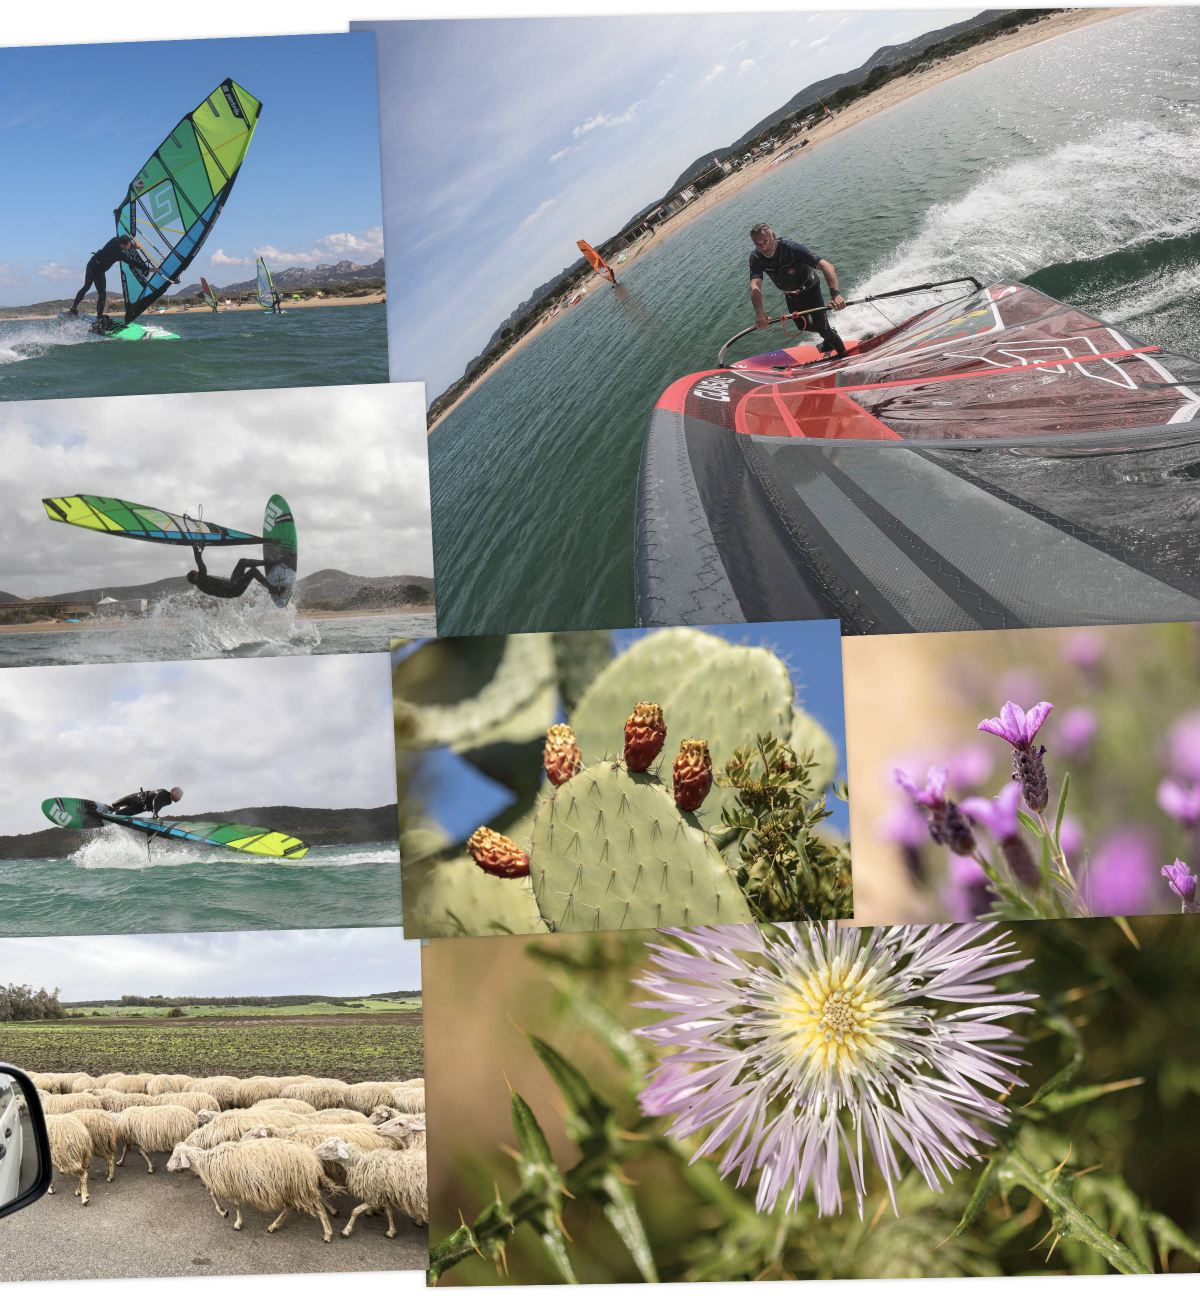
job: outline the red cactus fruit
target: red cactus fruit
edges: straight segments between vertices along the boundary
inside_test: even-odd
[[[680,751],[674,762],[673,770],[675,803],[683,810],[693,812],[699,809],[712,787],[712,765],[706,740],[686,739],[681,742]]]
[[[548,778],[556,787],[561,785],[582,770],[583,765],[581,753],[572,728],[563,724],[554,724],[547,731],[544,753],[544,765]]]
[[[530,858],[514,841],[486,827],[480,827],[470,837],[467,847],[477,865],[487,873],[502,878],[528,877],[530,868]]]
[[[667,732],[661,707],[655,703],[639,702],[625,724],[624,756],[627,767],[632,771],[645,771],[661,752]]]

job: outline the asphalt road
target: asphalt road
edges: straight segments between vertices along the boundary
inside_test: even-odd
[[[387,1217],[359,1215],[351,1239],[339,1235],[356,1203],[347,1195],[338,1195],[332,1243],[323,1243],[320,1221],[296,1212],[272,1235],[265,1230],[277,1215],[246,1208],[241,1231],[233,1231],[233,1211],[227,1220],[219,1217],[203,1184],[191,1172],[165,1173],[166,1153],[154,1154],[155,1174],[149,1177],[139,1152],[130,1152],[125,1166],[117,1169],[113,1184],[106,1184],[106,1164],[92,1162],[89,1180],[89,1204],[84,1208],[73,1194],[78,1181],[55,1171],[54,1192],[4,1220],[0,1238],[0,1281],[291,1273],[385,1270],[425,1270],[428,1265],[427,1232],[396,1212],[397,1237],[386,1239]]]

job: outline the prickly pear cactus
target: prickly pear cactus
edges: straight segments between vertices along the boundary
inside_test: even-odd
[[[836,747],[832,739],[820,724],[802,709],[795,708],[791,734],[789,740],[791,748],[799,755],[811,750],[818,765],[811,775],[811,783],[814,794],[823,791],[833,779],[836,773],[838,756]]]
[[[519,743],[544,736],[546,728],[556,720],[558,671],[551,634],[527,634],[503,637],[451,638],[426,643],[393,669],[393,695],[397,746],[408,751],[446,745],[459,752],[502,743]]]
[[[529,879],[543,919],[555,930],[595,930],[650,928],[665,925],[730,924],[753,919],[740,887],[695,816],[678,810],[668,789],[651,773],[631,773],[621,763],[595,763],[548,794],[538,809],[533,828]]]
[[[437,938],[542,933],[549,930],[540,913],[528,878],[502,879],[482,871],[468,854],[447,859],[429,859],[402,866],[404,929],[406,938]]]
[[[583,694],[596,676],[613,659],[613,637],[610,631],[577,631],[551,633],[557,663],[559,688],[564,708],[569,712],[574,710]]]
[[[638,640],[596,675],[570,718],[586,765],[621,754],[623,726],[638,702],[647,701],[664,704],[683,678],[729,645],[722,638],[691,628],[670,628],[657,631]],[[702,733],[677,731],[677,722],[668,715],[667,725],[673,738]]]

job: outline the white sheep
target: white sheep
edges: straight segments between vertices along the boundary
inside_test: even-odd
[[[83,1123],[72,1114],[50,1115],[45,1116],[49,1135],[52,1165],[66,1175],[79,1176],[79,1186],[75,1193],[81,1197],[81,1205],[87,1205],[89,1201],[87,1188],[88,1176],[88,1166],[93,1154],[91,1135]],[[53,1194],[54,1190],[52,1181],[48,1191]]]
[[[401,1086],[392,1090],[393,1100],[390,1104],[402,1112],[412,1114],[425,1113],[426,1108],[424,1088],[409,1088]]]
[[[131,1108],[120,1113],[116,1120],[118,1137],[126,1145],[117,1164],[123,1166],[130,1148],[140,1150],[148,1166],[148,1174],[155,1172],[149,1153],[171,1151],[195,1130],[196,1117],[188,1107],[156,1104],[147,1108]]]
[[[92,1144],[92,1158],[107,1160],[108,1168],[107,1182],[111,1183],[115,1175],[116,1147],[118,1143],[117,1122],[115,1117],[103,1109],[84,1109],[72,1112],[72,1117],[80,1121],[89,1132]]]
[[[255,1103],[248,1109],[280,1111],[301,1114],[316,1115],[316,1108],[309,1103],[293,1098],[284,1098],[272,1097]]]
[[[98,1097],[86,1093],[69,1094],[47,1094],[41,1098],[44,1112],[48,1114],[67,1114],[86,1109],[103,1110],[102,1102]]]
[[[207,1150],[184,1143],[177,1145],[168,1163],[168,1172],[191,1168],[201,1177],[221,1217],[229,1216],[219,1197],[236,1206],[235,1231],[242,1228],[242,1204],[266,1211],[282,1210],[277,1219],[269,1225],[268,1231],[274,1233],[296,1208],[320,1220],[324,1231],[323,1240],[328,1243],[332,1237],[327,1205],[322,1196],[323,1189],[337,1190],[314,1153],[306,1148],[284,1140],[265,1138],[243,1144],[226,1142]]]
[[[172,1105],[185,1106],[195,1114],[202,1110],[209,1110],[215,1113],[220,1113],[220,1102],[214,1097],[205,1093],[181,1092],[177,1093],[164,1093],[154,1098],[155,1105]]]
[[[133,1107],[146,1107],[155,1105],[155,1099],[143,1092],[132,1092],[119,1091],[106,1088],[78,1095],[84,1096],[93,1095],[98,1097],[104,1109],[112,1113],[120,1112]]]
[[[390,1119],[379,1125],[376,1131],[382,1136],[394,1138],[399,1146],[404,1149],[426,1149],[426,1125],[424,1116],[407,1116],[401,1115]]]
[[[390,1239],[397,1234],[392,1211],[396,1207],[416,1223],[423,1224],[428,1222],[428,1198],[425,1153],[421,1151],[363,1151],[335,1137],[315,1149],[313,1154],[320,1159],[341,1165],[345,1171],[347,1190],[360,1201],[342,1232],[343,1237],[350,1236],[357,1217],[364,1212],[383,1209],[390,1225],[386,1234]]]
[[[248,1108],[262,1100],[278,1097],[280,1085],[278,1079],[266,1076],[255,1076],[239,1082],[235,1095],[235,1105],[239,1108]]]
[[[279,1095],[285,1098],[295,1098],[308,1102],[319,1110],[341,1106],[347,1086],[341,1081],[334,1079],[315,1079],[306,1082],[281,1085]]]
[[[313,1149],[334,1138],[364,1150],[390,1150],[399,1149],[398,1144],[388,1135],[382,1135],[379,1130],[365,1123],[356,1126],[311,1124],[287,1125],[263,1123],[242,1134],[240,1141],[245,1142],[269,1137],[292,1141]]]
[[[393,1105],[394,1093],[394,1085],[377,1082],[364,1082],[352,1085],[345,1090],[343,1105],[365,1114],[369,1114],[381,1104]]]

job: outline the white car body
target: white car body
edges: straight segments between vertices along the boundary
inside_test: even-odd
[[[17,1198],[20,1184],[23,1147],[23,1135],[18,1105],[20,1093],[15,1089],[12,1078],[6,1074],[0,1073],[0,1206],[8,1204]]]

